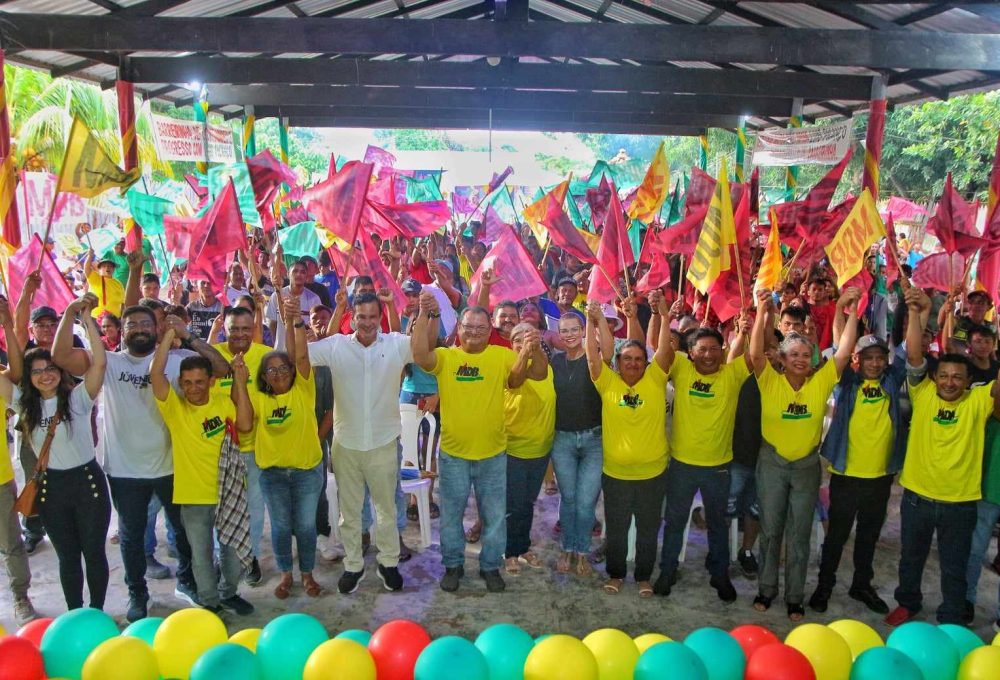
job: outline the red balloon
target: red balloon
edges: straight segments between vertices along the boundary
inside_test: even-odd
[[[779,642],[761,646],[749,659],[745,673],[745,680],[816,680],[816,675],[808,659],[796,649]]]
[[[413,680],[416,661],[423,649],[432,642],[424,628],[414,622],[406,620],[393,620],[380,627],[372,634],[368,647],[376,666],[378,680]]]
[[[14,635],[0,637],[0,680],[41,680],[45,678],[43,658],[38,648],[30,640]]]
[[[756,650],[766,645],[780,642],[779,638],[766,628],[756,625],[747,624],[739,626],[731,630],[730,634],[741,646],[747,659],[751,658]]]
[[[16,633],[17,637],[23,638],[29,640],[35,647],[40,649],[40,645],[43,634],[53,621],[53,618],[38,618],[21,627]]]

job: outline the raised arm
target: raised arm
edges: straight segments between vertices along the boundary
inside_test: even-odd
[[[23,369],[23,361],[22,346],[14,339],[14,327],[9,304],[5,298],[0,297],[0,323],[4,330],[5,336],[8,340],[8,366],[0,375],[0,395],[6,404],[10,404],[13,397],[13,384],[20,381]]]
[[[833,357],[838,378],[850,362],[858,336],[858,304],[861,294],[860,290],[854,286],[846,289],[838,302],[838,307],[842,306],[840,301],[844,302],[843,307],[847,315],[838,342],[837,350]]]
[[[922,341],[923,327],[921,321],[922,313],[930,307],[930,301],[927,295],[920,289],[912,285],[905,293],[904,297],[908,310],[907,326],[905,335],[908,366],[915,368],[923,366],[925,361],[922,351]]]
[[[594,322],[597,329],[600,351],[605,363],[610,366],[614,355],[615,340],[607,320],[603,313],[603,309],[598,305],[598,315]],[[588,317],[590,313],[590,304],[588,301]]]
[[[733,339],[730,345],[727,357],[727,363],[731,363],[736,360],[745,355],[747,343],[748,329],[749,329],[746,309],[742,309],[735,319],[735,324],[733,334]]]
[[[413,322],[413,328],[410,336],[411,350],[415,363],[426,371],[431,372],[437,365],[437,358],[430,341],[431,334],[436,337],[440,314],[437,301],[433,294],[426,292],[421,292],[419,300],[419,309],[417,317]],[[434,326],[430,330],[428,326]]]
[[[627,339],[641,342],[644,346],[646,343],[646,337],[638,318],[637,311],[638,307],[634,291],[624,302],[622,306],[622,312],[626,319],[626,331]]]
[[[125,289],[124,308],[137,304],[141,297],[140,285],[143,274],[142,269],[145,258],[140,248],[139,250],[126,254],[129,271]]]
[[[160,401],[165,401],[171,388],[165,373],[169,352],[176,334],[174,329],[171,325],[166,331],[162,339],[156,348],[150,370],[150,382],[155,398]]]
[[[526,337],[531,339],[531,361],[528,368],[527,377],[532,380],[540,381],[546,379],[548,375],[548,357],[542,346],[542,337],[541,332],[533,329]]]
[[[207,342],[193,335],[181,319],[174,315],[168,315],[165,319],[166,326],[174,331],[174,335],[187,347],[208,360],[212,366],[212,375],[216,378],[226,377],[231,371],[230,365],[220,353]]]
[[[307,343],[306,325],[302,320],[300,309],[300,297],[290,296],[285,301],[284,317],[285,319],[286,349],[299,375],[303,378],[308,379],[311,373],[311,367]]]
[[[772,324],[773,298],[770,290],[762,289],[757,292],[757,312],[751,334],[748,356],[749,365],[758,377],[764,372],[767,361],[765,353],[766,339],[766,333],[771,332]]]
[[[492,313],[493,309],[489,302],[492,286],[501,279],[496,273],[494,268],[491,267],[484,270],[480,278],[480,287],[478,293],[476,304],[488,310]]]
[[[233,373],[233,382],[231,390],[231,398],[236,407],[236,428],[241,433],[250,432],[253,428],[255,415],[248,391],[247,385],[249,378],[249,370],[246,364],[242,353],[237,353],[234,357],[232,365]]]
[[[103,386],[105,376],[107,360],[106,351],[97,322],[93,317],[92,310],[98,304],[98,300],[91,292],[72,304],[82,302],[78,311],[80,323],[85,327],[91,351],[91,358],[90,365],[84,375],[84,384],[92,400],[96,398]],[[71,324],[73,314],[68,307],[61,320],[62,324],[69,318]]]
[[[332,315],[327,327],[327,335],[333,335],[339,332],[342,320],[347,308],[348,296],[346,290],[345,285],[341,285],[335,294],[335,307]]]
[[[606,321],[603,316],[600,304],[592,300],[587,303],[587,318],[585,330],[585,350],[591,379],[596,381],[601,374],[603,367],[601,348],[597,337],[601,322],[606,326]],[[610,363],[610,357],[606,360]]]
[[[14,324],[14,334],[6,337],[15,339],[22,348],[26,346],[29,340],[29,322],[31,307],[34,297],[41,285],[41,275],[38,270],[29,274],[26,278],[15,308],[13,320]]]
[[[537,331],[526,331],[524,337],[524,341],[515,361],[508,376],[507,383],[508,388],[515,389],[523,385],[528,376],[529,368],[533,354],[533,344],[539,343]]]
[[[401,329],[400,316],[396,308],[394,296],[388,289],[382,288],[377,293],[377,299],[382,303],[383,309],[383,313],[387,315],[387,324],[390,332],[400,332]]]
[[[73,346],[73,316],[65,314],[57,329],[51,350],[52,362],[76,376],[82,376],[86,374],[92,362],[91,353],[84,349]],[[70,316],[68,322],[64,323],[66,316]]]
[[[453,308],[457,309],[461,301],[461,293],[454,287],[452,273],[447,268],[443,268],[435,262],[431,260],[428,264],[429,271],[434,278],[435,282],[446,294]]]
[[[649,296],[649,302],[661,319],[654,359],[664,372],[669,372],[675,357],[674,349],[670,341],[670,319],[675,307],[677,307],[677,302],[672,306],[668,308],[663,292],[657,289],[651,292]]]

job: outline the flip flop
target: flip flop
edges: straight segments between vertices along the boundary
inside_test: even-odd
[[[654,592],[652,585],[648,581],[638,582],[639,596],[640,598],[645,599],[651,598]]]
[[[624,579],[616,578],[611,578],[603,584],[603,589],[606,594],[615,595],[619,593],[624,583]]]

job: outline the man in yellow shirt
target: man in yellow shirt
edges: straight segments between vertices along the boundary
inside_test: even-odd
[[[969,361],[965,355],[947,353],[940,356],[933,376],[928,378],[926,361],[921,351],[921,313],[929,308],[930,300],[920,289],[911,286],[905,297],[909,315],[906,333],[908,379],[913,410],[907,453],[899,483],[905,488],[901,504],[901,554],[899,568],[899,584],[894,594],[899,606],[885,618],[887,625],[897,626],[914,617],[922,607],[921,577],[933,538],[936,532],[940,565],[942,602],[936,613],[938,622],[962,625],[964,621],[968,563],[973,533],[977,522],[977,502],[981,497],[981,481],[986,423],[990,416],[1000,419],[1000,396],[996,382],[970,389]]]
[[[233,422],[241,433],[252,430],[253,411],[245,390],[234,390],[232,398],[213,390],[215,380],[211,363],[202,356],[187,357],[181,361],[178,380],[182,396],[174,391],[165,373],[168,355],[175,333],[171,327],[157,348],[150,369],[150,382],[157,407],[170,433],[174,465],[173,502],[180,507],[182,522],[191,547],[193,572],[198,588],[198,604],[218,615],[225,608],[243,616],[253,613],[254,607],[236,593],[243,566],[234,548],[220,541],[220,579],[217,575],[213,559],[218,489],[219,459],[228,421]],[[245,385],[249,374],[241,359],[234,363],[235,380]]]
[[[502,592],[506,587],[499,571],[506,545],[506,458],[507,440],[504,409],[504,389],[518,389],[528,379],[545,380],[548,374],[548,363],[536,330],[526,331],[521,352],[516,354],[510,349],[489,344],[491,321],[489,312],[481,307],[467,307],[459,320],[458,331],[461,347],[431,349],[429,339],[437,335],[437,325],[440,314],[436,299],[431,293],[421,293],[419,314],[414,323],[410,341],[414,363],[438,378],[441,409],[440,495],[441,499],[440,530],[442,560],[446,570],[440,586],[449,593],[457,590],[464,572],[465,538],[462,521],[470,490],[474,485],[483,526],[480,572],[490,592]]]

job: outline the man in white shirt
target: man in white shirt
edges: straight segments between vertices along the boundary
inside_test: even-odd
[[[283,287],[280,292],[283,299],[292,296],[299,297],[302,314],[302,322],[309,325],[309,311],[316,305],[321,304],[320,298],[314,293],[304,287],[307,280],[307,269],[304,263],[296,262],[290,269],[288,273],[290,285]],[[265,312],[265,318],[271,331],[271,335],[275,338],[275,349],[283,350],[284,340],[284,332],[278,332],[280,323],[279,312],[278,293],[277,291],[270,296]],[[277,267],[273,267],[271,278],[276,285],[280,280]]]

